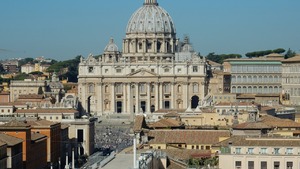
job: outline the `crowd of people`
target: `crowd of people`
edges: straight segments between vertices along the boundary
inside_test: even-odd
[[[130,129],[130,125],[121,124],[117,125],[105,125],[98,124],[96,127],[95,144],[96,148],[102,151],[104,155],[108,154],[112,151],[120,152],[124,149],[133,145],[133,140],[131,136],[129,135]]]

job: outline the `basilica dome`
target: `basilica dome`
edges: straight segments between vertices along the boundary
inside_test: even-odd
[[[157,0],[145,0],[145,1],[144,5],[135,12],[131,17],[128,23],[126,33],[168,33],[175,34],[175,27],[172,19],[168,12],[161,8],[156,1]]]
[[[108,44],[105,48],[104,51],[107,52],[117,52],[118,51],[118,47],[117,46],[114,42],[114,40],[115,39],[111,38]]]

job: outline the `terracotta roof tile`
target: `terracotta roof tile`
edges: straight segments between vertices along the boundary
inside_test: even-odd
[[[219,142],[219,138],[222,137],[230,137],[230,131],[220,130],[152,130],[148,132],[148,137],[149,135],[150,139],[149,143],[156,144],[178,143],[195,144],[213,144]]]
[[[46,137],[48,136],[38,133],[36,133],[32,132],[31,135],[31,141],[36,141],[44,139],[48,138]]]
[[[133,128],[134,133],[135,132],[139,132],[144,128],[148,128],[145,121],[145,117],[142,115],[137,115],[136,117],[135,115],[135,120]]]
[[[209,156],[210,158],[211,154],[211,151],[209,150],[201,150],[191,149],[193,150],[185,149],[167,149],[163,150],[160,150],[166,153],[168,157],[170,157],[176,159],[183,160],[187,160],[191,158],[192,157],[197,157],[204,156],[202,157],[206,156],[205,157]]]
[[[233,146],[265,146],[269,147],[276,146],[282,146],[299,147],[300,145],[300,138],[296,138],[274,137],[256,137],[238,136],[233,136],[230,138],[215,144],[212,146],[216,146],[218,147],[220,146],[225,147],[231,144]]]
[[[268,115],[265,115],[260,118],[262,121],[263,122],[268,125],[273,127],[286,128],[300,128],[300,123],[298,123],[292,120],[288,119],[283,119]]]
[[[13,120],[9,122],[2,125],[0,125],[0,128],[15,127],[27,128],[31,126],[30,125],[24,122],[19,121],[15,120]]]
[[[37,120],[28,120],[27,123],[28,124],[32,126],[32,127],[37,126],[47,126],[49,127],[56,124],[60,124],[61,123],[49,121],[44,119],[39,119]]]
[[[23,140],[19,138],[12,136],[6,134],[0,133],[0,141],[4,142],[9,146],[13,146],[15,145],[23,142]]]
[[[60,113],[58,114],[65,113],[77,113],[78,111],[74,109],[17,109],[15,113],[14,111],[14,113],[24,114],[22,113]]]
[[[182,125],[184,124],[179,121],[172,119],[162,119],[154,123],[150,126],[148,127],[157,128],[166,128],[171,127],[171,128],[175,127],[179,127],[184,126]]]

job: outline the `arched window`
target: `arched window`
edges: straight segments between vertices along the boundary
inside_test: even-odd
[[[246,83],[247,82],[247,78],[248,77],[244,76],[242,78],[242,83]]]
[[[194,83],[193,86],[193,91],[194,93],[198,93],[199,91],[199,87],[198,83]]]
[[[274,93],[273,88],[272,86],[269,86],[269,93]]]
[[[232,82],[236,82],[236,76],[232,76]]]
[[[264,78],[264,82],[269,82],[268,78],[265,74]]]
[[[269,78],[269,82],[272,83],[273,83],[273,76],[270,75]]]
[[[251,86],[248,86],[248,93],[253,93],[252,88]]]
[[[237,76],[237,82],[240,83],[241,81],[241,76]]]
[[[241,93],[241,86],[238,86],[237,89],[237,93]]]
[[[253,78],[253,82],[257,83],[258,81],[257,82],[257,77],[256,74]]]
[[[89,90],[88,88],[89,92],[90,93],[94,93],[94,84],[89,84]]]
[[[247,88],[246,86],[243,86],[242,93],[248,93]]]
[[[249,83],[251,83],[253,79],[252,80],[252,76],[248,76],[247,81]]]
[[[268,87],[266,86],[265,85],[262,93],[268,93]]]
[[[253,88],[253,93],[257,93],[258,91],[257,92],[257,87],[255,85]]]
[[[279,93],[281,91],[279,91],[277,86],[275,86],[274,89],[274,93]]]
[[[234,85],[232,88],[232,93],[236,93],[236,87]]]
[[[262,86],[259,86],[258,89],[258,93],[262,93]]]
[[[262,83],[263,81],[262,76],[259,76],[258,79],[258,83]]]

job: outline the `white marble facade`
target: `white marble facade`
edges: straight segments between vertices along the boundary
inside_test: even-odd
[[[156,0],[145,0],[144,5],[134,13],[128,23],[126,31],[126,35],[123,41],[123,48],[121,53],[112,38],[109,42],[100,58],[96,59],[91,55],[86,58],[82,58],[79,65],[78,88],[79,98],[84,109],[88,112],[98,115],[109,113],[150,113],[160,109],[185,109],[190,106],[193,108],[197,107],[199,101],[202,100],[207,93],[206,62],[205,58],[203,59],[192,50],[189,56],[184,59],[177,60],[175,56],[179,51],[179,41],[176,37],[175,27],[171,17],[164,9],[159,6]]]

